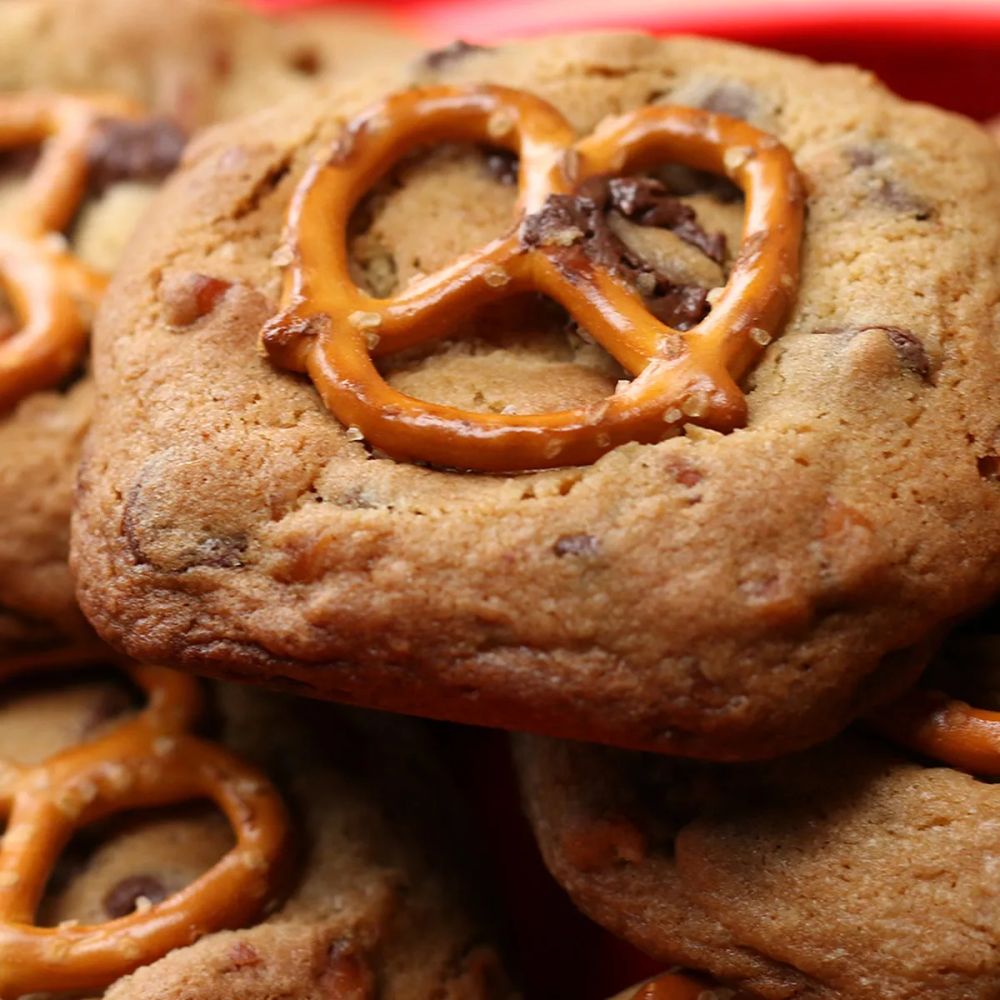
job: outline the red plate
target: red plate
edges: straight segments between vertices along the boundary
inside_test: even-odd
[[[431,43],[460,38],[480,42],[560,30],[613,27],[711,35],[808,55],[824,61],[853,62],[874,70],[892,89],[909,98],[929,101],[982,119],[1000,113],[1000,1],[984,0],[977,2],[894,2],[779,0],[759,4],[744,0],[709,0],[701,3],[673,0],[538,0],[383,0],[370,6],[401,18],[401,23],[420,32]],[[256,0],[256,5],[274,10],[323,5],[323,0]]]

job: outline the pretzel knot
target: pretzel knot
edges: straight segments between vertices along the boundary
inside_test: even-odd
[[[144,710],[95,740],[59,753],[35,767],[0,761],[0,816],[8,821],[0,847],[0,999],[27,993],[101,989],[122,976],[211,931],[248,924],[261,913],[280,887],[289,832],[288,818],[279,795],[263,775],[222,748],[186,733],[202,709],[197,681],[164,668],[123,662],[119,667],[145,692],[148,702]],[[146,909],[100,925],[35,926],[35,913],[60,851],[78,829],[126,809],[145,809],[205,798],[214,800],[232,825],[237,844],[207,872],[183,890]],[[41,658],[27,658],[0,664],[0,681],[28,671],[96,666],[108,663],[107,651],[67,650]]]
[[[690,420],[725,432],[745,422],[747,405],[737,383],[784,321],[796,289],[803,210],[803,190],[790,154],[775,138],[731,117],[678,107],[647,107],[604,121],[595,132],[579,141],[557,109],[531,94],[495,86],[434,87],[395,94],[356,118],[330,157],[311,166],[296,191],[287,220],[292,259],[285,275],[281,312],[265,326],[262,343],[274,364],[310,374],[327,408],[344,424],[393,457],[470,470],[515,471],[592,462],[624,441],[660,441]],[[742,246],[727,283],[706,319],[684,333],[653,318],[640,295],[621,277],[588,257],[571,230],[541,242],[530,237],[544,209],[558,196],[578,194],[588,180],[677,162],[730,177],[747,196]],[[610,397],[577,409],[530,415],[474,412],[418,400],[388,386],[372,360],[447,336],[461,317],[485,305],[525,292],[542,292],[556,301],[634,377]],[[516,218],[509,232],[432,274],[412,282],[394,298],[375,298],[356,286],[350,277],[346,233],[353,208],[369,188],[413,146],[440,141],[471,141],[507,148],[520,157]]]
[[[0,95],[0,150],[42,144],[42,151],[13,213],[0,224],[0,284],[17,322],[17,329],[0,332],[0,412],[9,408],[30,393],[59,383],[78,363],[85,347],[90,321],[106,280],[67,252],[61,231],[70,223],[85,195],[87,183],[87,147],[94,127],[104,117],[137,117],[138,109],[131,102],[112,96],[86,98],[66,95],[29,93]]]

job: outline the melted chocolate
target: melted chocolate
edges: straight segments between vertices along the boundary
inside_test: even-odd
[[[699,225],[694,212],[671,196],[660,182],[644,178],[616,178],[596,177],[585,182],[576,195],[551,194],[540,211],[524,217],[519,237],[525,247],[558,247],[568,270],[578,269],[585,260],[623,278],[641,290],[650,312],[663,322],[679,330],[689,330],[708,314],[707,290],[695,285],[678,285],[629,248],[611,228],[606,215],[611,208],[639,224],[671,229],[688,242],[698,240],[723,256],[726,247],[722,237],[709,237]]]
[[[104,118],[97,125],[88,147],[87,154],[89,184],[92,193],[99,195],[112,185],[122,181],[161,181],[177,166],[186,143],[186,137],[174,122],[164,116],[135,120]]]

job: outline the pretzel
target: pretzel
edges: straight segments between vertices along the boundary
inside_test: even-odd
[[[122,976],[211,931],[248,924],[262,912],[280,888],[289,833],[288,817],[278,794],[263,775],[222,748],[186,732],[201,712],[200,688],[194,679],[164,668],[124,662],[117,664],[145,693],[149,702],[141,712],[88,743],[62,751],[35,767],[0,761],[0,816],[8,820],[0,847],[0,999],[27,993],[101,989]],[[237,844],[208,871],[183,890],[155,905],[100,925],[87,926],[71,923],[49,928],[34,925],[35,912],[60,851],[77,829],[126,809],[144,809],[206,798],[214,800],[232,825]],[[0,663],[0,681],[30,670],[78,669],[109,663],[108,651],[89,647]]]
[[[82,97],[57,94],[30,93],[0,95],[0,150],[43,143],[42,153],[26,184],[15,213],[0,226],[0,282],[20,328],[0,337],[0,412],[9,408],[31,392],[57,384],[77,366],[87,341],[90,318],[107,281],[68,252],[61,232],[72,220],[86,192],[88,142],[95,124],[105,117],[136,117],[139,109],[129,101],[112,96]]]
[[[704,979],[696,979],[684,974],[672,972],[663,974],[639,986],[626,991],[614,1000],[723,1000],[723,997],[730,997],[734,1000],[738,1000],[737,994],[721,986],[718,994]]]
[[[291,262],[285,271],[280,313],[266,325],[261,339],[274,364],[309,374],[328,409],[346,426],[392,457],[469,470],[507,472],[591,462],[626,441],[656,442],[691,421],[726,432],[746,422],[746,403],[737,383],[783,323],[796,289],[803,210],[802,186],[790,154],[775,138],[731,117],[681,107],[649,106],[608,120],[578,142],[568,122],[550,104],[525,92],[495,86],[441,87],[397,93],[355,118],[330,156],[312,165],[297,188],[287,217]],[[526,224],[554,196],[577,193],[586,180],[676,161],[729,177],[746,192],[746,209],[741,252],[710,315],[684,334],[656,320],[626,280],[589,260],[570,234],[550,245],[528,246],[523,239]],[[523,292],[540,292],[553,298],[634,377],[609,398],[577,409],[531,415],[482,413],[418,400],[390,388],[372,361],[449,335],[459,318],[474,309]],[[353,208],[368,189],[414,145],[443,141],[473,141],[506,148],[520,157],[516,218],[508,233],[410,285],[393,298],[379,299],[358,288],[350,278],[346,233]]]
[[[879,710],[867,719],[870,725],[883,735],[923,755],[976,775],[987,777],[1000,777],[1000,712],[976,708],[938,691],[918,689],[909,692],[895,702]]]

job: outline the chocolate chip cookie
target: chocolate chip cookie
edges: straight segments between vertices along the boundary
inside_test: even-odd
[[[279,995],[309,998],[370,996],[376,982],[382,996],[408,1000],[437,996],[454,1000],[514,997],[472,888],[474,875],[461,859],[462,819],[426,735],[416,723],[333,708],[302,708],[294,699],[262,695],[243,688],[222,685],[216,689],[207,735],[254,763],[275,782],[292,811],[295,849],[287,859],[290,889],[254,927],[214,932],[111,984],[103,994],[110,999],[211,1000],[216,997],[271,998]],[[189,885],[233,846],[229,823],[213,808],[191,805],[120,813],[87,828],[68,846],[37,914],[43,927],[72,929],[144,913]],[[86,673],[5,685],[0,694],[0,758],[28,766],[119,726],[138,710],[133,692],[110,675]],[[86,961],[66,949],[66,962]]]
[[[83,610],[107,641],[140,657],[170,656],[193,670],[293,685],[317,697],[719,760],[763,757],[819,741],[910,683],[946,624],[988,602],[1000,588],[1000,408],[994,288],[1000,268],[1000,162],[982,129],[959,117],[899,100],[865,73],[710,41],[593,35],[532,41],[492,50],[455,46],[381,80],[271,111],[204,134],[158,201],[115,284],[97,334],[99,412],[82,470],[73,552]],[[739,343],[756,359],[729,395],[747,408],[726,433],[698,424],[713,400],[693,392],[663,414],[657,438],[610,446],[593,462],[522,471],[488,474],[451,469],[437,457],[395,456],[324,405],[348,403],[391,428],[404,418],[398,398],[421,401],[424,433],[442,413],[493,429],[578,407],[596,420],[657,376],[628,372],[629,348],[613,356],[590,338],[580,301],[627,301],[638,325],[667,317],[658,371],[689,358],[690,334],[733,300],[726,284],[751,271],[785,223],[743,234],[752,212],[730,180],[701,172],[708,161],[653,163],[607,176],[595,192],[570,181],[605,135],[671,114],[695,130],[753,127],[761,151],[787,149],[807,196],[799,280],[790,258],[764,282],[771,302],[795,300],[786,322],[744,330]],[[493,83],[517,91],[486,124],[487,141],[402,130],[396,108],[494,101]],[[564,189],[518,215],[517,104],[560,132],[556,150],[541,136],[520,179],[560,178]],[[358,303],[338,328],[320,311],[296,314],[311,280],[340,307],[346,283],[318,264],[302,277],[306,242],[350,271]],[[341,243],[333,234],[336,198],[310,216],[302,206],[345,183],[359,200]],[[314,342],[362,367],[313,384]],[[447,272],[463,252],[501,240],[509,271],[480,255]],[[733,148],[719,169],[736,177],[758,153]],[[530,256],[561,301],[542,296],[522,260]],[[398,326],[388,299],[425,317],[423,326]],[[400,162],[350,172],[376,149]],[[790,221],[800,188],[786,187]]]
[[[869,734],[851,731],[815,749],[764,764],[717,765],[522,736],[515,743],[525,805],[547,865],[584,913],[660,960],[706,970],[761,997],[891,1000],[929,996],[958,1000],[988,1000],[1000,987],[997,934],[1000,899],[990,875],[998,849],[994,783],[907,756]],[[995,707],[1000,648],[989,635],[967,635],[950,649],[982,704]],[[935,668],[939,678],[955,676],[940,662]]]
[[[24,93],[41,90],[112,91],[141,102],[154,117],[142,124],[108,120],[89,145],[89,193],[65,233],[70,250],[96,272],[111,273],[156,184],[177,164],[186,132],[207,122],[255,108],[323,79],[332,80],[381,58],[400,58],[412,45],[374,18],[319,12],[277,20],[256,16],[237,4],[183,0],[167,7],[116,0],[84,0],[70,5],[56,0],[13,0],[0,6],[0,90]],[[85,626],[75,604],[67,566],[69,509],[80,443],[90,417],[93,395],[85,363],[77,373],[0,411],[0,506],[6,517],[0,536],[0,648],[51,641],[54,635],[81,631]],[[15,208],[36,153],[29,147],[0,152],[0,215]],[[0,339],[13,321],[5,301],[0,310]]]

